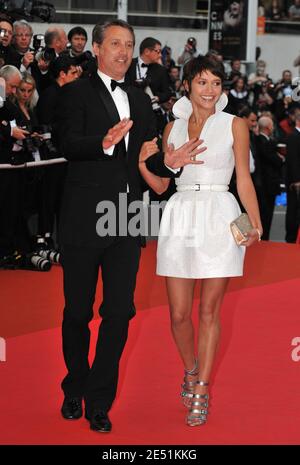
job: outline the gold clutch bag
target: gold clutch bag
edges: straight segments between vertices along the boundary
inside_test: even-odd
[[[248,214],[244,213],[243,213],[233,221],[230,224],[231,231],[236,242],[239,246],[247,239],[246,235],[253,227],[250,221]]]

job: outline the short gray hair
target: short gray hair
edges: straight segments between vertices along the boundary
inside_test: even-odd
[[[113,26],[123,27],[124,28],[128,30],[129,30],[132,35],[133,39],[133,43],[135,44],[135,36],[134,31],[131,25],[125,21],[117,19],[107,22],[103,24],[99,24],[95,25],[95,26],[92,33],[92,41],[93,43],[102,44],[105,35],[105,31],[109,28]]]
[[[273,124],[273,119],[267,116],[263,116],[259,118],[258,122],[259,128],[260,130],[266,128],[267,126],[268,128],[271,122]]]
[[[4,65],[0,70],[0,77],[4,78],[4,79],[6,82],[11,78],[16,75],[20,77],[21,80],[22,76],[22,75],[18,68],[14,67],[16,66],[8,65]]]
[[[25,20],[18,20],[13,23],[13,35],[15,36],[17,32],[17,29],[21,28],[25,28],[28,29],[32,37],[33,33],[33,30],[30,24]]]

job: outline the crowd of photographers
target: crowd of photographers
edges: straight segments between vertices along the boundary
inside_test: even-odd
[[[43,35],[34,35],[32,26],[24,20],[12,22],[8,16],[0,15],[0,164],[13,166],[32,161],[49,160],[62,157],[58,147],[57,109],[61,87],[75,80],[88,78],[96,67],[96,62],[91,52],[84,50],[88,39],[85,29],[79,26],[71,29],[67,35],[63,28],[50,26]],[[286,242],[296,242],[299,222],[300,152],[300,108],[294,96],[296,85],[289,70],[284,71],[281,80],[276,83],[267,75],[265,62],[258,59],[256,72],[246,76],[238,59],[225,64],[221,55],[211,49],[208,53],[214,60],[222,61],[226,77],[224,89],[228,96],[228,106],[226,111],[243,117],[248,124],[251,142],[250,167],[260,206],[264,230],[264,238],[268,241],[276,196],[281,193],[282,185],[286,185],[288,204],[286,220]],[[25,169],[0,169],[0,267],[21,267],[44,270],[50,269],[52,262],[59,262],[59,239],[55,233],[59,217],[61,195],[63,191],[66,163],[57,163]],[[196,38],[189,37],[176,65],[170,47],[163,47],[158,39],[148,37],[140,43],[138,57],[133,60],[126,77],[127,81],[142,88],[149,95],[156,118],[158,131],[161,135],[166,124],[174,119],[172,109],[173,103],[185,93],[182,78],[182,68],[189,59],[202,54],[197,48]],[[150,200],[165,200],[176,190],[173,183],[162,197],[150,191]],[[237,195],[234,175],[230,189]],[[29,223],[34,214],[36,219],[34,227]]]

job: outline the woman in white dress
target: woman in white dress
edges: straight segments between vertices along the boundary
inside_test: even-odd
[[[188,411],[186,422],[190,427],[206,423],[208,410],[208,386],[219,340],[220,330],[219,314],[222,302],[230,277],[242,275],[245,248],[260,240],[262,229],[257,200],[249,171],[249,131],[242,119],[226,113],[222,111],[227,103],[227,96],[222,93],[223,73],[220,64],[206,57],[192,59],[184,68],[184,81],[187,97],[183,97],[174,105],[173,112],[178,118],[166,127],[163,137],[164,151],[179,147],[188,140],[197,137],[202,140],[208,149],[195,157],[197,161],[202,160],[202,164],[186,165],[176,180],[177,191],[169,200],[164,211],[160,227],[157,255],[157,275],[166,276],[166,281],[170,310],[172,333],[185,368],[181,394]],[[253,226],[242,246],[236,244],[230,229],[230,223],[241,214],[240,209],[234,196],[227,191],[234,167],[236,171],[238,194]],[[152,189],[160,193],[167,188],[169,180],[160,178],[147,170],[145,160],[157,150],[155,141],[145,142],[140,154],[140,172]],[[191,317],[195,283],[197,279],[202,279],[199,312],[199,334],[195,356],[194,328]]]

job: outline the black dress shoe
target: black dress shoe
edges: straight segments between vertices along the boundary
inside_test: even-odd
[[[112,430],[112,425],[108,416],[106,412],[98,411],[100,412],[94,413],[90,418],[86,413],[86,417],[90,422],[90,426],[91,430],[98,432],[108,433]]]
[[[77,397],[65,397],[61,410],[61,411],[63,418],[70,420],[73,420],[81,418],[83,413],[82,408],[82,399]]]

